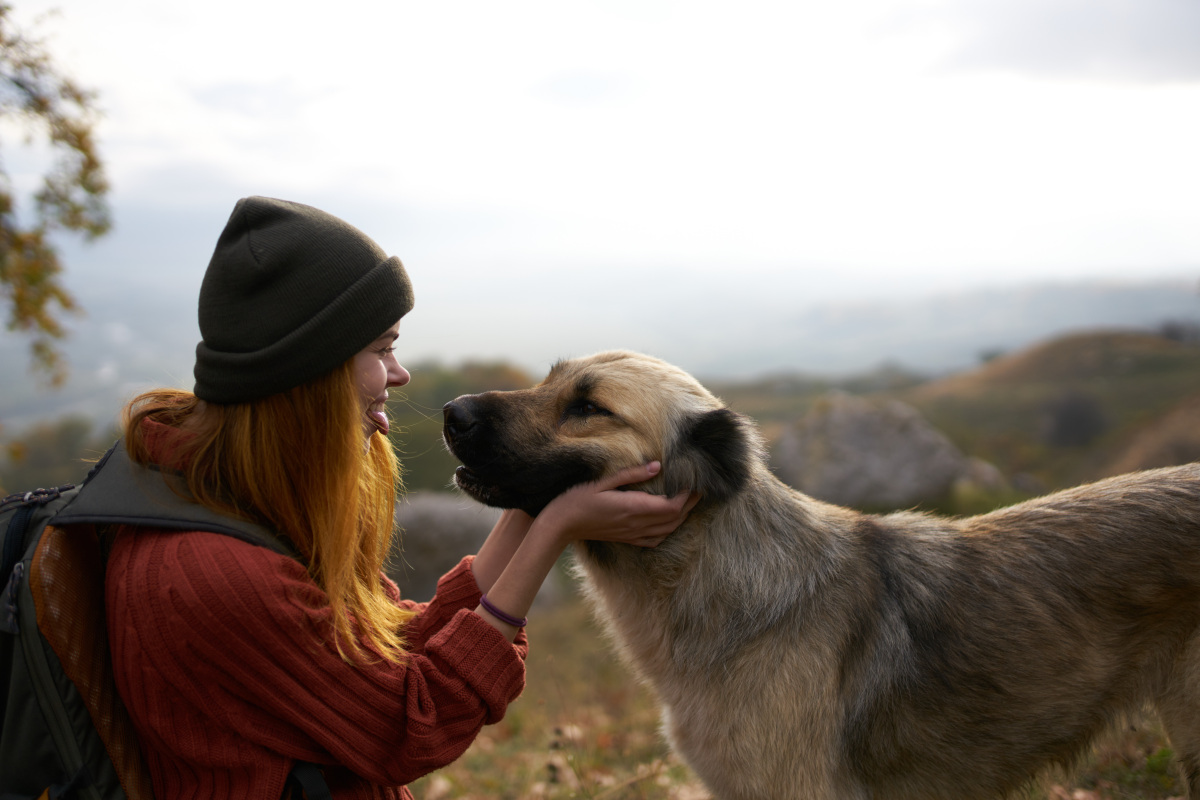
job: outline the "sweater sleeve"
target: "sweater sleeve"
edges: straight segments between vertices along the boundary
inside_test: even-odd
[[[472,570],[474,555],[467,555],[453,568],[439,579],[434,597],[427,603],[401,603],[419,613],[409,624],[405,632],[405,638],[410,647],[420,647],[435,633],[448,623],[462,609],[473,610],[478,606],[481,594]],[[522,629],[514,643],[523,659],[527,655],[528,645],[526,630]]]
[[[384,785],[404,784],[459,757],[484,725],[498,721],[523,688],[525,647],[511,643],[469,608],[479,598],[466,560],[442,580],[448,596],[417,610],[409,653],[396,665],[377,658],[364,665],[348,665],[337,652],[325,596],[296,561],[219,534],[129,529],[116,540],[109,562],[108,592],[111,644],[119,686],[144,741],[199,760],[237,759],[248,747],[284,757],[345,766],[369,781]]]

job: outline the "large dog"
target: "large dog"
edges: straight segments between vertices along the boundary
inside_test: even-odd
[[[817,501],[782,485],[767,468],[761,438],[747,419],[731,411],[687,373],[652,357],[620,351],[558,363],[534,389],[459,397],[444,408],[446,443],[463,464],[455,476],[460,489],[485,504],[537,512],[562,490],[633,464],[661,458],[664,471],[643,489],[660,494],[695,488],[704,498],[681,527],[654,550],[587,542],[577,554],[587,593],[626,659],[657,694],[669,741],[718,798],[837,800],[1001,797],[1023,786],[1048,764],[1070,765],[1108,725],[1148,705],[1157,710],[1177,756],[1190,800],[1200,800],[1200,465],[1122,476],[972,518],[946,519],[910,512],[875,517]]]

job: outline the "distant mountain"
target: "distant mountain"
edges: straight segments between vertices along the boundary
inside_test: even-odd
[[[627,344],[604,332],[614,330],[614,303],[625,303],[629,317],[649,326],[644,339],[648,350],[708,380],[741,380],[768,374],[850,375],[890,364],[935,377],[977,366],[984,356],[1012,351],[1070,331],[1118,328],[1156,331],[1168,320],[1200,325],[1200,299],[1193,284],[1175,280],[1140,284],[1088,283],[1043,285],[928,296],[891,302],[787,304],[787,296],[801,296],[793,287],[756,298],[744,293],[722,299],[714,288],[697,286],[674,302],[657,296],[653,310],[637,295],[571,310],[570,330],[533,337],[528,351],[514,344],[503,356],[539,375],[556,355],[582,355],[582,351],[557,353],[555,341],[573,337],[595,350]],[[146,281],[134,293],[123,287],[80,298],[89,313],[73,325],[73,337],[65,344],[73,375],[62,391],[45,391],[29,373],[26,342],[10,333],[0,335],[0,421],[9,435],[34,422],[78,413],[104,426],[112,421],[123,402],[140,390],[157,384],[190,388],[194,348],[199,336],[195,320],[194,289],[173,291]],[[538,311],[524,306],[518,315],[498,302],[491,320],[474,321],[468,313],[456,326],[495,326],[496,319],[529,318]],[[463,353],[438,354],[434,340],[412,358],[462,361]],[[494,345],[504,339],[481,331],[476,340]]]
[[[849,375],[890,364],[930,375],[942,375],[968,368],[984,359],[1074,331],[1098,329],[1158,330],[1168,319],[1194,325],[1200,322],[1200,297],[1194,284],[1182,282],[1160,282],[1140,284],[1078,283],[981,290],[892,302],[842,303],[800,308],[789,315],[731,311],[718,328],[720,335],[706,354],[697,354],[689,368],[693,372],[721,378],[747,377],[768,372],[804,371],[819,374]]]

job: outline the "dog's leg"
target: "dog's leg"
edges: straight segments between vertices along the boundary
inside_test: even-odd
[[[1176,756],[1185,782],[1188,800],[1200,800],[1200,632],[1193,635],[1172,669],[1166,689],[1158,701],[1159,715]]]

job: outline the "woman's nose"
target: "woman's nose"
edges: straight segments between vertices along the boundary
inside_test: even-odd
[[[400,387],[406,385],[411,379],[410,373],[402,366],[397,363],[389,369],[388,376],[388,387]]]

